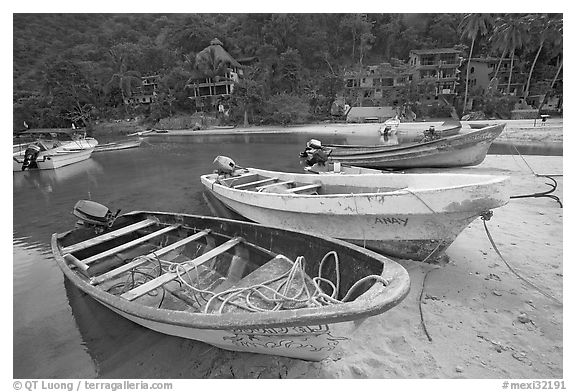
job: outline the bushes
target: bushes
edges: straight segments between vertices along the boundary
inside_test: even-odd
[[[298,124],[308,122],[311,117],[309,110],[310,108],[306,98],[294,95],[282,93],[270,97],[270,98],[264,105],[261,122],[266,124],[273,123],[284,125],[291,124]]]

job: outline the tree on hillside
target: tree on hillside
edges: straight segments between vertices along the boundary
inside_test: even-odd
[[[530,30],[539,44],[538,48],[530,69],[524,92],[524,96],[525,100],[529,96],[530,84],[535,67],[545,43],[549,43],[553,46],[562,46],[563,26],[561,15],[547,15],[537,14],[535,15],[529,15],[528,18]]]
[[[507,15],[501,18],[494,29],[494,35],[499,36],[501,40],[507,47],[510,53],[510,65],[507,89],[506,93],[509,95],[512,78],[512,73],[514,65],[514,60],[515,52],[523,47],[529,41],[529,34],[528,25],[525,17],[518,17]]]
[[[490,27],[493,23],[493,18],[491,14],[475,14],[471,13],[465,15],[459,26],[459,30],[461,31],[461,36],[471,40],[470,52],[469,53],[467,65],[465,89],[464,104],[463,112],[465,112],[467,108],[468,91],[470,68],[470,63],[476,40],[481,37],[487,34]]]
[[[106,88],[109,92],[113,88],[118,88],[121,94],[123,107],[128,115],[127,98],[131,96],[133,92],[141,83],[140,73],[133,70],[129,70],[129,58],[135,48],[129,45],[121,44],[110,49],[109,55],[113,65],[114,72],[107,83]]]

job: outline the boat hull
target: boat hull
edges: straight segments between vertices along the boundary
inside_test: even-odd
[[[67,152],[49,151],[45,153],[40,153],[36,161],[38,167],[31,170],[46,170],[55,169],[89,159],[94,149],[84,149],[72,152]],[[13,154],[13,172],[18,172],[23,171],[22,166],[24,159],[24,152],[20,153]]]
[[[282,326],[255,328],[205,329],[195,328],[190,326],[159,322],[117,309],[106,303],[100,302],[104,306],[118,314],[146,328],[165,334],[203,342],[225,350],[283,356],[302,360],[319,361],[342,350],[342,344],[349,340],[355,329],[359,326],[361,321],[351,322],[344,322],[335,324]]]
[[[201,341],[226,350],[276,355],[315,361],[323,359],[341,351],[348,342],[353,340],[353,333],[367,317],[381,314],[400,303],[409,292],[409,277],[407,271],[399,264],[381,255],[329,237],[279,229],[246,222],[211,217],[155,212],[134,212],[122,216],[117,219],[127,219],[118,226],[125,228],[127,223],[155,220],[165,227],[176,224],[187,230],[209,230],[228,237],[241,235],[245,244],[253,244],[263,252],[271,252],[281,254],[291,259],[301,256],[305,257],[311,271],[317,272],[317,264],[327,252],[335,252],[340,258],[340,289],[344,294],[359,278],[376,275],[385,280],[385,285],[377,283],[362,286],[361,291],[355,296],[338,304],[319,307],[309,307],[259,312],[203,312],[171,307],[168,297],[152,296],[129,300],[125,296],[112,294],[106,284],[114,285],[115,281],[96,282],[68,264],[70,245],[78,244],[77,239],[92,241],[94,237],[85,235],[87,229],[79,229],[52,236],[52,250],[57,264],[71,283],[93,299],[119,315],[142,326],[164,334]],[[331,267],[325,267],[324,276],[331,277],[334,271]],[[130,254],[129,259],[140,253]],[[167,241],[158,241],[166,246]],[[78,250],[78,257],[84,258]]]
[[[95,147],[94,152],[100,152],[120,150],[140,147],[141,143],[141,140],[137,140],[135,141],[121,142],[117,142],[102,144]]]
[[[329,156],[330,160],[357,166],[382,169],[387,168],[449,167],[474,166],[480,164],[485,158],[491,144],[502,132],[505,125],[501,124],[470,132],[442,138],[424,143],[420,143],[406,146],[391,147],[365,147],[343,148],[333,147]]]
[[[507,177],[491,177],[495,180],[463,186],[440,189],[414,190],[407,188],[391,192],[371,193],[354,193],[335,195],[294,195],[239,191],[225,186],[213,183],[207,175],[200,177],[207,190],[220,202],[236,213],[252,221],[263,224],[314,233],[320,233],[356,244],[395,257],[418,260],[432,260],[441,255],[465,227],[485,212],[507,203],[509,198]],[[375,183],[369,178],[388,178],[383,176],[411,176],[414,183],[419,175],[383,174],[342,175],[336,174],[305,174],[294,176],[299,179],[308,177],[307,182],[339,182],[354,177],[356,182]],[[269,175],[274,172],[261,171]],[[433,177],[429,177],[427,181],[433,181]]]

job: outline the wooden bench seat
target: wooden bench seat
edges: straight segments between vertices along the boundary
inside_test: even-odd
[[[112,270],[98,276],[94,277],[90,280],[90,284],[97,285],[109,280],[115,277],[131,270],[132,269],[148,262],[151,257],[160,257],[170,252],[191,242],[201,239],[210,233],[210,229],[206,229],[167,246],[150,253],[144,256],[136,258],[136,259],[130,262]]]
[[[128,242],[95,255],[80,261],[87,265],[96,261],[112,255],[147,241],[151,239],[167,233],[177,229],[181,226],[179,224],[166,227],[161,229],[144,236]]]
[[[292,188],[291,188],[286,191],[289,193],[296,193],[304,191],[315,190],[320,188],[323,186],[320,184],[309,184],[301,186]]]
[[[151,219],[147,219],[142,221],[141,221],[119,229],[103,234],[97,237],[92,238],[73,245],[68,246],[62,249],[62,254],[73,253],[93,246],[107,241],[112,239],[117,238],[140,229],[159,223],[155,220]]]
[[[277,177],[274,177],[270,178],[262,179],[257,181],[236,185],[232,187],[235,189],[241,189],[248,188],[259,185],[265,184],[265,183],[277,181],[278,179]]]
[[[293,181],[284,181],[280,182],[277,182],[272,184],[261,186],[256,188],[257,191],[261,191],[271,187],[283,185],[288,185],[293,184]]]
[[[179,274],[169,272],[149,281],[122,294],[122,298],[132,301],[152,291],[177,278]],[[235,237],[194,259],[182,264],[182,274],[192,270],[192,269],[209,261],[220,254],[225,252],[244,240],[240,237]]]

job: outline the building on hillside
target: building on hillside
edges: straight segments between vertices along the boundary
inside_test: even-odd
[[[451,104],[456,96],[456,90],[458,83],[460,70],[459,69],[462,59],[458,50],[450,48],[440,48],[436,49],[427,49],[411,50],[409,53],[409,66],[411,67],[412,79],[416,87],[416,91],[420,96],[420,100],[424,103],[430,103],[436,101],[443,101],[438,98],[441,98]]]
[[[468,81],[469,90],[476,89],[482,94],[488,93],[489,88],[494,88],[489,84],[495,75],[496,70],[498,69],[498,74],[494,82],[498,92],[504,94],[508,94],[508,85],[510,70],[511,58],[503,58],[499,70],[498,65],[500,58],[488,57],[481,57],[470,59],[470,69]],[[522,96],[525,86],[527,77],[518,67],[514,66],[510,86],[509,94],[518,97]],[[461,69],[462,81],[462,86],[465,86],[466,80],[466,73],[468,60],[464,59]],[[517,65],[518,58],[513,62]]]
[[[187,81],[187,86],[189,93],[189,98],[195,101],[198,108],[204,106],[207,102],[202,98],[208,98],[209,104],[213,106],[217,105],[222,98],[230,96],[234,90],[234,86],[239,80],[243,73],[241,64],[237,61],[224,49],[221,41],[215,38],[209,43],[211,44],[196,55],[196,67],[191,78]]]
[[[388,106],[395,106],[401,104],[403,94],[411,79],[408,66],[403,62],[393,58],[390,63],[383,63],[376,65],[365,66],[360,69],[346,72],[344,78],[344,97],[347,103],[354,107],[363,106],[367,107]]]
[[[159,80],[159,75],[150,75],[141,77],[141,85],[136,88],[129,97],[124,97],[124,103],[128,105],[149,104],[153,102],[156,98]]]

